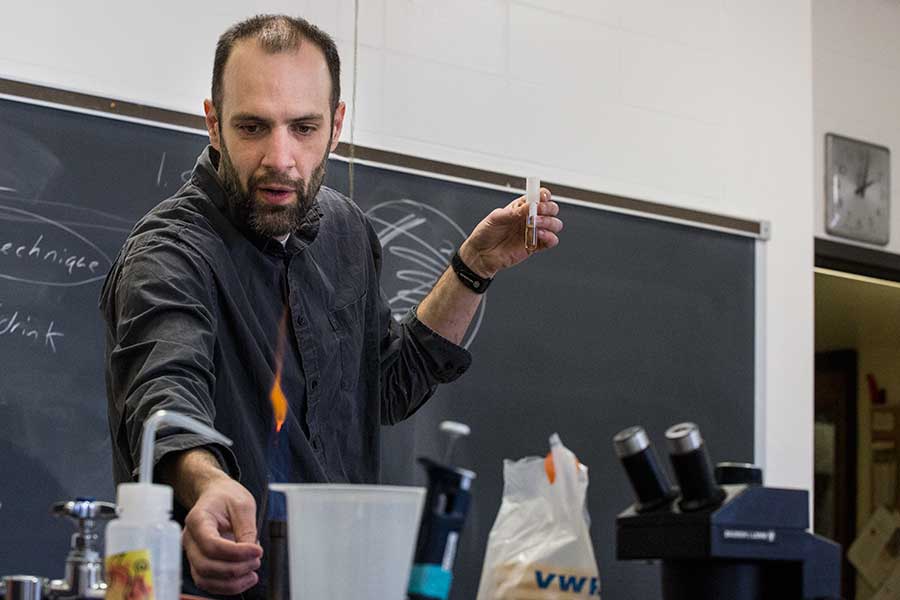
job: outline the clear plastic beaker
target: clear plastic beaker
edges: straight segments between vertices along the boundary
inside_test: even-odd
[[[314,484],[271,484],[269,489],[286,494],[291,600],[319,600],[330,598],[361,600],[401,600],[405,598],[425,492],[424,488],[391,486]]]

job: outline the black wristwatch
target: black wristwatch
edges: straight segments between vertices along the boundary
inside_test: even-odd
[[[486,291],[493,279],[494,278],[483,278],[470,269],[462,260],[457,249],[451,260],[451,266],[458,277],[463,284],[477,294],[482,294]]]

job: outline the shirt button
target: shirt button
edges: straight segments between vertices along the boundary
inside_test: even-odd
[[[302,316],[297,316],[296,318],[296,322],[298,326],[303,326],[304,322],[304,320]]]
[[[314,379],[314,380],[311,381],[311,387],[314,391],[317,387],[318,383],[318,381]]]
[[[314,450],[318,450],[320,446],[320,439],[317,434],[311,438],[311,444]]]

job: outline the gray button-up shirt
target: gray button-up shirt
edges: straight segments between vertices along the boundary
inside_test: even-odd
[[[257,235],[232,217],[216,172],[218,153],[209,147],[198,159],[190,181],[176,194],[150,211],[128,237],[105,282],[99,304],[107,322],[107,389],[116,482],[129,481],[137,474],[142,423],[152,412],[163,408],[184,413],[216,428],[235,442],[231,448],[218,446],[202,436],[178,430],[161,430],[156,447],[155,462],[168,452],[200,446],[210,446],[228,472],[252,492],[260,506],[271,470],[274,423],[270,395],[278,365],[282,364],[281,385],[291,408],[276,447],[289,450],[284,479],[300,482],[377,482],[379,474],[379,427],[408,418],[433,392],[438,383],[455,380],[471,363],[468,352],[431,331],[411,312],[400,324],[394,320],[380,288],[381,248],[372,226],[360,208],[340,194],[323,186],[303,225],[283,244]]]

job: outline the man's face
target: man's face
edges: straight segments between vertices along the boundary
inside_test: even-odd
[[[223,107],[213,107],[208,100],[205,104],[211,143],[221,154],[219,170],[232,207],[261,235],[279,237],[294,231],[309,210],[324,177],[327,157],[339,139],[345,107],[340,104],[332,119],[330,107],[331,80],[324,55],[314,44],[303,41],[298,50],[270,54],[264,51],[251,39],[236,43],[223,71]]]

